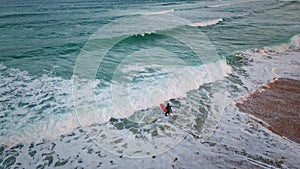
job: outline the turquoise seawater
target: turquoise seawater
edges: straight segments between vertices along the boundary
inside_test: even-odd
[[[125,2],[121,1],[51,1],[43,2],[37,1],[5,1],[1,3],[1,11],[0,16],[1,20],[0,31],[1,40],[0,49],[1,53],[0,60],[3,65],[16,68],[27,71],[34,75],[40,75],[46,72],[50,72],[58,76],[65,78],[71,78],[76,59],[82,47],[92,34],[102,26],[118,18],[122,17],[169,10],[174,9],[174,15],[187,19],[193,23],[198,22],[202,22],[222,18],[224,22],[214,25],[200,28],[212,41],[220,55],[228,56],[234,51],[247,49],[257,47],[280,44],[288,42],[289,38],[299,32],[299,2],[279,1],[243,1],[224,1],[220,2],[208,1],[181,1],[167,2],[145,1],[144,2],[134,1]]]
[[[140,118],[138,114],[132,117],[133,112],[151,112],[160,111],[157,104],[171,99],[171,103],[183,107],[176,111],[184,110],[194,121],[190,123],[183,118],[181,130],[195,122],[194,129],[200,132],[203,122],[214,103],[210,102],[210,92],[222,87],[219,81],[230,71],[228,67],[236,67],[240,65],[231,59],[235,53],[253,48],[278,46],[289,43],[291,37],[300,33],[300,1],[279,1],[275,0],[261,1],[234,0],[218,1],[155,1],[115,0],[109,1],[55,0],[45,1],[31,0],[25,1],[17,0],[9,1],[3,0],[0,4],[0,127],[0,145],[7,146],[25,143],[36,143],[45,140],[57,139],[61,135],[72,131],[79,126],[87,127],[94,123],[107,123],[111,117],[123,119],[124,125],[114,121],[110,121],[119,129],[127,128],[131,133],[143,135],[139,130],[144,128],[150,122],[157,121],[156,116]],[[108,46],[115,41],[119,42],[105,51],[105,56],[94,73],[88,69],[95,69],[91,63],[98,63],[97,57],[91,57],[89,61],[82,59],[88,63],[81,65],[79,57],[85,55],[101,56],[96,50]],[[0,163],[5,167],[16,165],[14,159],[17,155],[10,152],[5,153],[0,147]],[[210,74],[209,70],[214,71],[212,64],[222,64],[226,62],[230,64],[217,77],[218,71]],[[73,81],[83,74],[96,79],[91,82],[80,79]],[[148,133],[155,132],[155,125],[150,125]],[[202,51],[200,60],[194,49]],[[129,116],[133,119],[137,124],[126,121]],[[77,67],[82,68],[80,73],[76,74]],[[99,32],[105,38],[99,40]],[[204,83],[213,83],[212,86],[205,86]],[[81,95],[86,96],[90,99],[81,99]],[[179,35],[177,39],[169,35]],[[73,112],[77,112],[77,121]],[[76,94],[76,87],[81,89]],[[39,162],[31,165],[38,166]],[[140,122],[147,123],[140,126]],[[128,82],[123,87],[123,82]]]

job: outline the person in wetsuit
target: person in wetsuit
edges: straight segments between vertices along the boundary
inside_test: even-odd
[[[165,115],[166,116],[171,113],[172,113],[172,108],[170,107],[172,107],[168,102],[166,108],[167,112],[166,110]]]

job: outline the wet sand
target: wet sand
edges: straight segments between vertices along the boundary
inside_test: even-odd
[[[269,124],[268,128],[275,133],[279,135],[284,136],[291,140],[295,142],[300,143],[300,81],[289,79],[283,78],[279,78],[279,79],[269,83],[254,92],[244,100],[236,105],[239,109],[239,110],[247,113],[252,114],[257,117]]]

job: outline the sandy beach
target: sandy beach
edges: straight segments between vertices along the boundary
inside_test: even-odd
[[[268,128],[277,134],[284,136],[300,144],[300,116],[299,112],[300,108],[300,81],[290,79],[280,78],[272,82],[271,82],[252,93],[243,103],[237,103],[237,107],[241,110],[240,111],[252,114],[269,124]]]

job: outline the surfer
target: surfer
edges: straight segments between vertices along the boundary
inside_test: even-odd
[[[165,115],[166,116],[171,113],[172,113],[172,108],[170,107],[172,107],[168,102],[166,108],[167,112],[166,110]]]

